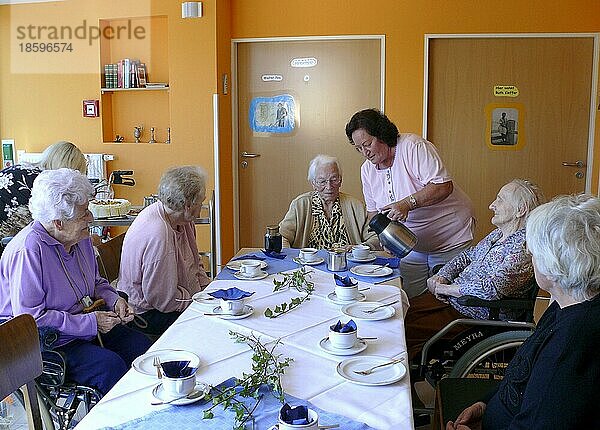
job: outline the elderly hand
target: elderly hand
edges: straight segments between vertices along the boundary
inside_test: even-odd
[[[441,276],[437,275],[434,275],[427,279],[427,286],[430,293],[435,295],[435,292],[437,284],[449,284],[449,280]]]
[[[450,421],[447,423],[446,430],[481,430],[481,421],[486,408],[486,404],[482,402],[477,402],[461,412],[454,422]]]
[[[387,217],[395,221],[405,221],[411,208],[410,202],[406,199],[403,199],[397,202],[389,204],[380,209],[382,213],[387,211]]]
[[[107,311],[97,311],[93,313],[96,315],[98,332],[102,333],[106,333],[110,331],[114,327],[121,322],[121,321],[117,314],[113,312]]]
[[[114,310],[117,315],[120,319],[122,324],[126,324],[134,319],[134,311],[125,299],[121,297],[119,297],[115,304]]]

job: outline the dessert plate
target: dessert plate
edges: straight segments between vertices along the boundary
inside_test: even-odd
[[[156,377],[157,375],[156,369],[153,364],[153,361],[155,357],[159,358],[161,362],[190,360],[189,367],[199,367],[200,360],[198,356],[191,352],[183,350],[165,349],[146,353],[136,358],[132,363],[132,367],[141,374]]]
[[[359,265],[351,268],[350,272],[356,275],[370,277],[377,277],[386,276],[392,274],[393,270],[391,268],[378,265],[374,265],[365,264]]]
[[[339,363],[336,369],[337,373],[343,378],[353,383],[370,386],[378,386],[392,384],[402,379],[406,375],[407,370],[403,363],[400,362],[376,369],[370,375],[361,375],[354,372],[363,370],[392,361],[392,358],[380,356],[361,356],[347,359]]]
[[[331,354],[344,356],[349,355],[354,355],[359,353],[363,351],[367,348],[367,342],[359,337],[357,341],[353,347],[345,349],[337,348],[332,345],[328,337],[324,337],[319,343],[320,348],[324,351]]]
[[[376,308],[377,307],[383,305],[383,303],[375,302],[356,302],[343,306],[341,310],[342,313],[355,319],[376,321],[390,318],[395,315],[395,308],[392,306],[385,306],[378,309],[371,313],[365,311]]]
[[[219,299],[214,298],[205,291],[201,291],[196,293],[192,296],[192,300],[206,310],[212,310],[219,301]]]

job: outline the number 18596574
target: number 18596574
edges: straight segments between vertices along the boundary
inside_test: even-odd
[[[19,43],[20,52],[28,53],[33,52],[46,52],[50,53],[55,52],[72,52],[73,48],[71,43],[61,42],[51,42],[45,43],[31,42],[26,43]]]

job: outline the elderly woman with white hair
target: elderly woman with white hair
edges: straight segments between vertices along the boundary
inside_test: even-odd
[[[206,192],[206,173],[198,166],[181,166],[169,169],[161,177],[158,189],[158,201],[147,207],[138,215],[126,233],[123,245],[118,288],[129,295],[129,300],[134,310],[146,320],[148,327],[136,327],[145,333],[156,336],[161,334],[172,324],[191,302],[191,297],[205,287],[210,281],[206,274],[198,252],[194,220],[199,217]]]
[[[359,200],[354,197],[340,192],[342,181],[342,173],[338,163],[337,158],[325,155],[317,155],[310,163],[308,171],[308,180],[313,187],[313,191],[301,194],[291,202],[289,209],[284,218],[279,224],[284,246],[296,248],[311,247],[320,249],[364,243],[374,249],[379,249],[379,241],[375,233],[368,231],[368,221],[365,205]]]
[[[525,243],[525,225],[530,212],[545,201],[543,194],[538,186],[532,182],[522,179],[515,179],[502,187],[489,207],[493,214],[492,223],[497,227],[474,247],[462,252],[441,268],[438,273],[427,280],[428,291],[410,299],[410,307],[405,318],[405,326],[408,350],[411,357],[418,353],[423,343],[451,321],[466,317],[478,319],[487,319],[490,311],[486,308],[473,308],[461,306],[457,301],[457,297],[469,294],[488,301],[508,297],[517,298],[524,297],[531,292],[528,288],[533,277],[533,267]],[[517,316],[504,311],[500,317],[509,319]],[[461,330],[461,326],[447,335],[451,337]]]
[[[93,218],[88,209],[88,201],[95,191],[87,177],[75,170],[63,169],[42,171],[34,181],[29,206],[34,222],[19,232],[8,245],[0,260],[0,318],[27,313],[35,317],[38,327],[54,328],[60,336],[53,347],[64,354],[69,378],[81,384],[94,387],[104,394],[126,373],[134,359],[145,352],[150,344],[147,338],[123,325],[134,318],[133,310],[99,274],[95,255],[89,234],[89,225]]]
[[[600,363],[598,356],[600,343],[600,200],[592,195],[561,196],[534,210],[527,221],[526,231],[527,246],[532,255],[535,277],[539,287],[549,293],[553,302],[543,314],[534,332],[517,351],[495,393],[485,396],[490,400],[478,402],[463,411],[456,420],[447,423],[447,429],[485,428],[490,430],[511,428],[546,429],[583,429],[600,428],[600,421],[595,400],[600,396]]]

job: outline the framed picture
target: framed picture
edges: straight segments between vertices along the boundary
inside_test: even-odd
[[[486,106],[487,130],[487,144],[490,149],[497,150],[518,150],[523,148],[525,144],[524,128],[525,120],[525,111],[524,106],[520,103],[491,103]]]
[[[86,117],[99,117],[99,100],[83,100],[83,116]]]

